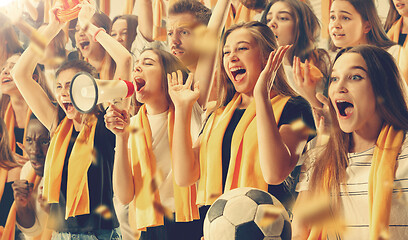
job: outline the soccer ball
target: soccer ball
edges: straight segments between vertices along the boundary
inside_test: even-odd
[[[204,239],[207,240],[291,240],[291,226],[288,215],[284,207],[275,197],[264,191],[257,189],[247,187],[245,188],[238,188],[225,193],[218,198],[208,210],[204,223]]]

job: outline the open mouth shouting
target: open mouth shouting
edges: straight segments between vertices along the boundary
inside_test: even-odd
[[[136,86],[136,90],[137,92],[141,92],[143,90],[146,83],[147,82],[143,79],[139,77],[136,77],[134,78]]]
[[[239,82],[243,79],[246,74],[246,69],[242,67],[234,67],[230,69],[230,71],[233,76],[233,81],[235,82]]]
[[[87,50],[89,48],[90,42],[91,41],[83,41],[79,42],[80,49],[83,50]]]
[[[68,101],[64,101],[63,104],[64,109],[66,113],[70,113],[74,111],[74,107],[72,103]]]
[[[347,101],[343,100],[337,100],[335,101],[338,112],[340,118],[346,119],[350,117],[351,117],[354,111],[354,105],[351,103]]]

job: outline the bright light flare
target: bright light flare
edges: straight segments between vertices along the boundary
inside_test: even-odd
[[[15,0],[0,0],[0,7],[2,7],[6,6]]]

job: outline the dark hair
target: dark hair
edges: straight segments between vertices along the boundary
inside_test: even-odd
[[[132,44],[136,37],[137,33],[136,28],[137,30],[138,22],[138,17],[134,15],[118,15],[120,16],[116,16],[112,21],[112,27],[117,20],[122,19],[126,20],[127,26],[127,40],[126,44],[125,44],[128,51],[131,51],[131,48]]]
[[[211,10],[196,0],[180,0],[172,5],[169,9],[169,15],[175,15],[179,14],[188,13],[194,16],[196,20],[202,24],[207,25],[210,19],[211,15]]]
[[[217,68],[218,75],[217,79],[218,91],[217,107],[225,106],[233,97],[236,91],[224,68],[223,61],[224,56],[223,51],[228,36],[234,31],[240,29],[247,29],[258,44],[261,54],[260,58],[263,59],[265,67],[269,55],[272,51],[278,48],[275,36],[270,28],[264,24],[256,21],[252,21],[250,22],[244,22],[231,26],[223,35],[219,49]],[[287,82],[283,67],[280,67],[277,73],[272,89],[283,95],[290,96],[295,96],[296,94]]]
[[[388,38],[385,32],[378,14],[373,0],[341,0],[346,1],[350,3],[361,16],[362,20],[368,22],[371,28],[367,35],[367,39],[368,43],[386,49],[396,44]],[[336,49],[335,46],[331,46],[332,51]],[[335,1],[341,1],[337,0]]]
[[[96,78],[97,77],[97,73],[96,69],[92,65],[87,62],[83,60],[73,60],[69,61],[66,61],[57,69],[56,74],[56,78],[58,77],[61,72],[69,69],[73,69],[79,72],[84,72],[88,73],[94,77]]]
[[[3,118],[0,117],[0,168],[3,168],[9,170],[15,167],[21,166],[16,162],[15,161],[9,143],[9,136],[6,125],[5,124]]]
[[[346,49],[337,55],[335,62],[345,53],[356,53],[362,56],[367,66],[368,76],[371,82],[372,88],[375,96],[376,108],[384,123],[392,125],[396,129],[408,130],[408,109],[404,97],[402,85],[403,81],[393,57],[387,52],[381,48],[371,45],[361,45],[356,47]],[[332,120],[332,126],[329,141],[316,160],[310,183],[310,189],[319,190],[323,187],[334,193],[339,193],[340,189],[340,184],[345,182],[346,173],[346,169],[349,163],[347,155],[350,146],[352,134],[343,132],[339,126],[334,108],[329,100]],[[331,178],[325,180],[325,176]]]
[[[387,32],[389,31],[392,26],[396,21],[400,19],[401,16],[398,11],[397,11],[393,2],[393,0],[389,0],[389,3],[390,7],[387,16],[384,26],[384,30]]]
[[[246,8],[251,9],[257,9],[264,10],[267,4],[267,0],[242,0],[240,1]]]
[[[168,87],[167,74],[170,74],[177,71],[177,70],[181,70],[181,71],[183,75],[183,83],[185,83],[189,73],[189,71],[179,59],[170,53],[166,51],[159,48],[145,48],[141,53],[145,52],[146,51],[152,51],[159,57],[160,63],[161,66],[163,70],[162,73],[162,88],[163,88],[166,95],[166,97],[169,103],[172,103],[171,99],[168,93]]]
[[[326,77],[329,75],[330,63],[330,58],[327,52],[323,49],[317,49],[315,43],[316,43],[320,33],[321,27],[318,19],[308,4],[298,0],[272,0],[266,7],[261,19],[261,23],[268,24],[267,16],[273,4],[277,2],[285,2],[292,10],[295,22],[294,37],[294,42],[292,48],[288,50],[288,59],[293,61],[293,57],[297,55],[303,63],[307,59],[313,62]],[[291,65],[292,61],[290,61]]]

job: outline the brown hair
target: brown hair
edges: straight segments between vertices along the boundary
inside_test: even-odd
[[[115,73],[116,67],[116,63],[106,51],[104,48],[105,53],[102,61],[102,65],[101,70],[99,74],[101,79],[113,79]],[[102,12],[97,12],[99,13],[95,13],[91,20],[93,24],[97,27],[102,28],[106,31],[106,33],[110,35],[111,31],[111,26],[112,26],[110,18],[105,14]],[[79,57],[79,59],[84,59],[80,51],[78,51]]]
[[[294,20],[295,18],[294,40],[293,46],[287,51],[290,61],[295,56],[299,57],[302,62],[303,62],[307,59],[315,64],[324,75],[326,78],[329,74],[330,64],[331,62],[328,53],[323,49],[317,49],[315,44],[320,33],[321,28],[318,19],[308,4],[298,0],[272,0],[266,7],[261,19],[261,23],[268,24],[267,16],[273,4],[277,2],[285,2],[292,9],[293,15]]]
[[[6,59],[7,59],[14,54],[23,52],[23,49],[20,42],[19,41],[16,33],[7,17],[0,13],[0,20],[1,24],[0,29],[0,41],[5,41],[0,43],[2,44],[0,47],[6,50]],[[1,55],[0,58],[2,57]]]
[[[158,56],[160,60],[160,64],[162,68],[162,88],[163,88],[166,95],[166,97],[170,105],[172,103],[171,99],[168,93],[168,85],[167,74],[170,74],[177,71],[177,70],[181,70],[181,71],[183,75],[183,82],[184,84],[186,80],[189,72],[187,68],[182,64],[180,60],[170,53],[159,48],[145,48],[141,53],[145,52],[146,51],[152,51]]]
[[[126,49],[130,52],[131,50],[132,44],[136,37],[137,33],[136,28],[137,30],[138,22],[138,17],[134,15],[118,15],[120,16],[116,16],[112,21],[112,27],[117,20],[121,19],[126,20],[127,26],[127,36]]]
[[[6,125],[5,124],[3,118],[0,117],[0,168],[6,169],[9,170],[15,167],[21,166],[16,162],[15,161],[9,143],[9,137]]]
[[[366,36],[368,43],[382,48],[387,49],[392,46],[396,44],[388,38],[382,26],[381,21],[379,17],[373,0],[340,0],[342,1],[346,1],[350,3],[360,15],[363,21],[367,21],[372,29],[368,32]],[[338,48],[331,43],[331,49],[335,50]],[[341,1],[337,0],[335,1]]]
[[[210,19],[211,15],[211,10],[198,1],[196,0],[180,0],[172,5],[169,9],[169,15],[174,15],[188,13],[194,16],[196,20],[202,24],[207,25]]]
[[[387,16],[384,26],[385,31],[388,32],[394,23],[398,20],[399,20],[401,16],[396,9],[394,4],[393,1],[394,0],[389,0],[389,3],[390,7]]]
[[[261,57],[264,61],[264,65],[266,65],[267,59],[270,53],[274,50],[278,48],[277,45],[275,36],[270,28],[264,24],[256,21],[249,22],[241,23],[232,26],[227,30],[223,36],[221,41],[221,45],[219,49],[217,68],[218,75],[217,79],[218,91],[217,107],[221,107],[226,105],[233,97],[236,91],[224,68],[223,61],[224,56],[223,51],[226,41],[229,35],[234,31],[238,29],[247,29],[255,40],[259,46],[261,50]],[[286,77],[284,72],[283,67],[280,67],[277,73],[272,89],[276,91],[280,94],[288,96],[294,96],[296,95],[289,85],[287,84]]]
[[[371,45],[363,45],[352,48],[346,49],[338,54],[335,61],[345,53],[356,53],[361,55],[365,61],[368,71],[368,76],[371,82],[376,99],[376,108],[380,116],[383,120],[385,124],[389,124],[393,126],[397,129],[408,130],[408,109],[402,91],[402,82],[398,68],[392,56],[384,50],[378,47]],[[325,189],[334,194],[333,196],[339,196],[340,184],[346,182],[346,169],[349,163],[348,158],[349,149],[352,144],[352,137],[351,133],[345,133],[340,129],[334,109],[330,101],[329,105],[332,121],[330,136],[328,143],[322,150],[314,163],[314,168],[310,182],[310,189],[317,191]],[[325,180],[325,176],[329,178]],[[309,151],[316,151],[314,149]]]

